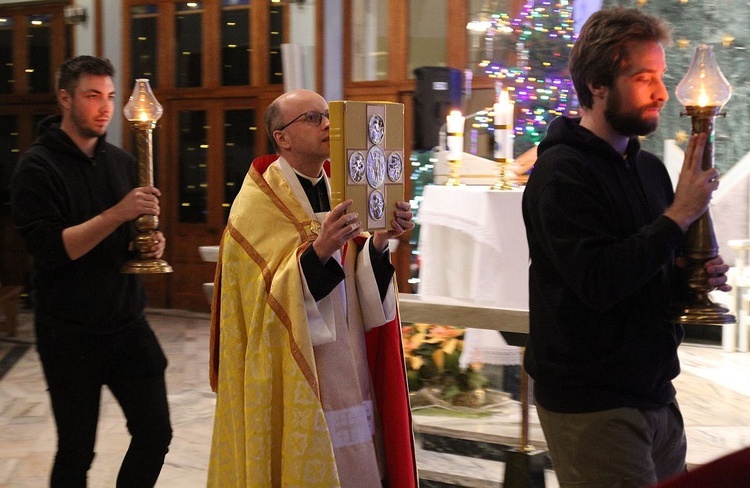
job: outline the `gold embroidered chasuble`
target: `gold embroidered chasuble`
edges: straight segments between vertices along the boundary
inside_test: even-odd
[[[373,274],[364,263],[370,259],[352,240],[336,258],[342,259],[346,278],[329,296],[316,315],[299,266],[299,256],[314,239],[318,222],[297,183],[278,161],[261,173],[252,167],[234,203],[220,249],[211,319],[218,328],[213,349],[219,353],[212,361],[218,374],[214,385],[217,397],[208,482],[210,487],[312,486],[378,486],[385,475],[377,401],[372,398],[362,317],[374,315],[370,310],[376,303],[382,323],[387,322],[376,286],[365,293],[367,278]],[[385,300],[395,301],[393,289]],[[357,275],[366,275],[363,282]]]

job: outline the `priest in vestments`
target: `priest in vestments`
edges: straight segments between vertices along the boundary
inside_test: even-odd
[[[208,487],[373,487],[410,488],[418,485],[393,268],[388,251],[388,240],[414,227],[409,202],[399,202],[393,213],[393,230],[363,234],[359,215],[346,212],[351,200],[330,208],[330,187],[323,166],[330,154],[327,102],[317,93],[300,89],[280,96],[266,109],[265,126],[279,156],[254,161],[233,204],[220,247],[212,306],[210,382],[217,396],[208,480]]]

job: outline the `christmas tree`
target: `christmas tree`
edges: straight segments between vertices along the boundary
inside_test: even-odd
[[[517,156],[539,143],[545,134],[548,123],[558,115],[577,115],[573,86],[567,71],[568,57],[575,38],[573,20],[573,6],[570,1],[528,0],[516,18],[510,19],[507,14],[499,12],[493,15],[491,28],[499,32],[510,33],[515,41],[516,56],[512,66],[505,66],[488,60],[484,62],[486,73],[500,82],[509,90],[516,109],[514,152]]]

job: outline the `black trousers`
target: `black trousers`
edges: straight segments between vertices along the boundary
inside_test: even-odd
[[[131,437],[131,442],[120,469],[116,487],[122,488],[153,487],[160,473],[172,436],[164,375],[167,360],[153,332],[145,320],[137,326],[109,335],[89,335],[72,333],[50,324],[37,322],[37,346],[47,383],[58,434],[57,452],[50,480],[50,487],[86,487],[87,473],[93,460],[102,386],[107,386],[122,408]]]

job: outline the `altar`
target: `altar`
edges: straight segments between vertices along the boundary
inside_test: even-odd
[[[424,188],[423,199],[418,209],[419,237],[418,247],[420,264],[418,294],[428,296],[440,296],[470,300],[476,303],[485,303],[505,309],[528,310],[528,251],[524,224],[521,211],[522,189],[502,191],[492,190],[487,186],[449,186],[429,185]]]

